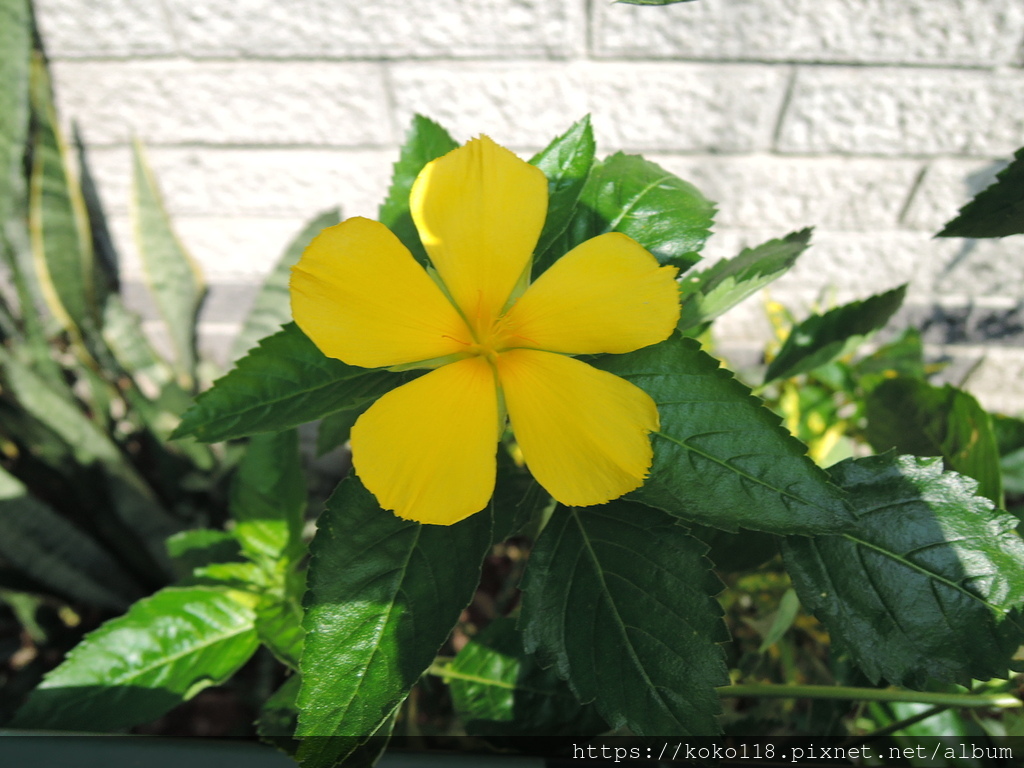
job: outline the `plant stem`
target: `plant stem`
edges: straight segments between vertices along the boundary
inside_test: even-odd
[[[799,698],[922,703],[945,707],[968,708],[990,707],[1011,708],[1024,706],[1024,701],[1010,694],[963,694],[913,691],[892,688],[882,689],[836,686],[752,684],[723,686],[717,689],[719,696],[730,698],[740,697],[763,698]]]

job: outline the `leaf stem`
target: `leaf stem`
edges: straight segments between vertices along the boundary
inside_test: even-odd
[[[837,686],[754,684],[722,686],[716,690],[721,697],[840,699],[845,700],[924,703],[937,706],[963,708],[978,708],[985,707],[1012,708],[1024,706],[1024,701],[1011,694],[964,694],[912,691],[894,688],[883,689]]]

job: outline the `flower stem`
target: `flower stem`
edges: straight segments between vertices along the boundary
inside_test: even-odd
[[[717,689],[719,696],[727,698],[745,697],[756,698],[799,698],[922,703],[945,707],[968,708],[994,707],[1001,708],[1024,707],[1024,701],[1010,694],[965,694],[911,691],[903,689],[889,688],[883,689],[837,686],[753,684],[722,686]]]

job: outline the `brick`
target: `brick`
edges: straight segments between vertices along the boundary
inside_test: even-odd
[[[1008,160],[963,160],[945,158],[932,161],[927,165],[902,221],[906,226],[935,233],[941,230],[945,224],[956,216],[961,208],[979,192],[994,182],[996,174],[1007,165]]]
[[[185,52],[194,56],[232,56],[352,58],[459,57],[482,56],[568,57],[582,52],[585,29],[581,0],[554,3],[543,0],[440,0],[412,5],[405,0],[378,0],[372,3],[334,0],[305,0],[299,5],[268,0],[244,0],[228,3],[197,3],[186,0],[166,0],[168,12]]]
[[[748,152],[769,147],[789,74],[787,67],[737,65],[596,63],[583,68],[585,84],[600,149],[607,151],[612,149],[726,152]]]
[[[197,262],[206,282],[249,282],[257,285],[277,262],[287,246],[303,227],[306,218],[251,218],[201,217],[175,217],[173,226],[181,242]],[[131,282],[145,282],[130,219],[126,216],[109,216],[113,236],[121,256],[121,269],[124,280]]]
[[[386,193],[397,152],[379,150],[357,151],[278,149],[155,148],[146,152],[170,214],[175,217],[209,215],[226,216],[311,217],[314,213],[340,204],[343,215],[376,217],[378,205]],[[126,148],[99,148],[90,151],[88,157],[108,211],[119,214],[128,213],[132,192],[132,173],[130,151]]]
[[[992,156],[1009,154],[1019,146],[1024,130],[1024,114],[1017,108],[1024,85],[1024,72],[998,71],[993,72],[886,68],[809,67],[799,71],[790,105],[785,115],[777,148],[784,152],[835,153],[883,155],[943,155]]]
[[[835,230],[869,230],[894,228],[897,224],[905,202],[921,170],[921,163],[911,160],[882,160],[870,158],[827,158],[783,157],[771,155],[729,156],[669,156],[650,154],[649,158],[668,170],[696,185],[704,194],[718,204],[717,223],[723,227],[771,228],[783,233],[812,226]]]
[[[54,59],[88,57],[115,57],[171,55],[177,51],[177,45],[160,3],[136,2],[129,0],[37,0],[34,4],[36,16],[48,55]]]
[[[745,151],[768,146],[788,73],[785,68],[721,65],[670,64],[666,65],[588,63],[547,65],[478,63],[470,67],[453,64],[394,65],[392,76],[398,123],[403,125],[415,111],[431,115],[463,138],[485,131],[497,141],[514,146],[542,147],[582,114],[591,113],[600,151],[659,149],[725,151]],[[741,101],[733,96],[738,92],[745,93]]]
[[[1024,34],[1024,7],[1010,0],[779,0],[769,3],[758,0],[733,0],[727,3],[704,2],[686,3],[666,8],[653,8],[601,3],[594,4],[594,48],[597,56],[616,57],[856,63],[999,65],[1016,62],[1018,44]]]
[[[280,62],[223,63],[176,61],[138,61],[132,62],[58,62],[53,66],[61,116],[78,121],[89,144],[121,144],[135,134],[148,144],[241,144],[262,145],[289,144],[333,146],[383,146],[393,141],[381,68],[375,64]]]

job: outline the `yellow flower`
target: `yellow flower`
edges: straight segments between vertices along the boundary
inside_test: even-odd
[[[676,269],[659,265],[652,255],[625,234],[609,233],[590,239],[566,254],[530,285],[532,256],[547,214],[547,181],[543,173],[483,136],[426,165],[411,190],[411,213],[434,270],[427,272],[384,224],[356,217],[321,232],[292,270],[291,293],[294,320],[324,354],[359,367],[430,368],[428,373],[384,395],[358,419],[350,435],[355,472],[384,508],[422,523],[452,524],[485,508],[495,487],[497,445],[508,418],[525,462],[537,481],[558,501],[575,507],[605,503],[641,485],[653,461],[649,433],[659,427],[656,405],[642,389],[573,358],[573,354],[624,353],[667,339],[679,317]]]

